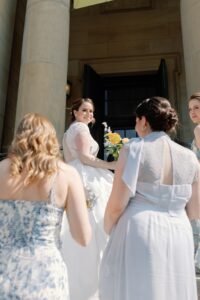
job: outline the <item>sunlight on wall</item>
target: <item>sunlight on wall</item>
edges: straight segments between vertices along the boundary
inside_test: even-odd
[[[102,3],[113,1],[114,0],[74,0],[74,4],[73,5],[74,9],[76,9],[89,6]]]

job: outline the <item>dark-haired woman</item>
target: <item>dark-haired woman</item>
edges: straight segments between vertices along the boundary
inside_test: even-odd
[[[176,113],[167,99],[158,97],[153,97],[140,103],[136,110],[136,128],[139,138],[134,139],[122,149],[116,169],[112,191],[106,209],[104,223],[105,230],[111,236],[105,250],[100,271],[100,300],[107,300],[186,300],[197,300],[197,294],[193,253],[193,239],[191,226],[189,220],[200,218],[200,170],[198,161],[193,152],[173,142],[167,134],[176,127],[178,119]]]
[[[90,220],[93,230],[93,238],[89,245],[85,249],[72,240],[70,234],[66,235],[67,229],[66,218],[63,219],[63,255],[67,264],[70,290],[70,300],[93,300],[99,299],[98,294],[98,277],[100,260],[107,241],[107,237],[103,229],[103,219],[106,205],[111,191],[113,179],[113,173],[107,169],[115,169],[116,162],[109,162],[98,159],[97,155],[99,147],[97,143],[91,136],[88,125],[94,121],[94,105],[92,100],[88,98],[84,99],[80,98],[73,103],[71,112],[72,118],[72,122],[64,135],[63,142],[63,148],[65,161],[76,168],[81,176],[84,185]]]

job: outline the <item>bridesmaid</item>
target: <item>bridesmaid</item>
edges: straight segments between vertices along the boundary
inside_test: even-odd
[[[139,137],[133,139],[122,148],[115,173],[112,191],[106,208],[104,220],[104,227],[110,238],[104,253],[100,270],[100,300],[197,300],[197,293],[194,262],[193,256],[194,252],[192,229],[189,220],[200,218],[200,166],[194,153],[172,141],[168,135],[177,125],[178,117],[168,100],[160,97],[151,97],[138,105],[136,109],[136,131]]]
[[[58,300],[69,299],[67,274],[67,270],[60,251],[60,232],[63,214],[66,208],[72,237],[81,245],[86,246],[91,238],[91,229],[86,208],[83,188],[79,174],[74,168],[65,164],[60,158],[59,145],[53,125],[44,117],[36,113],[27,113],[20,123],[15,136],[8,152],[8,157],[0,162],[0,300],[7,300],[40,300]]]
[[[200,161],[200,92],[199,92],[192,94],[189,100],[189,115],[193,123],[196,125],[194,129],[194,139],[192,143],[191,148],[196,155],[199,161]],[[196,220],[192,222],[193,231],[194,235],[195,251],[195,260],[196,270],[199,274],[200,272],[200,220]]]
[[[196,125],[194,129],[194,139],[192,143],[192,149],[195,153],[199,161],[200,159],[200,92],[199,92],[192,95],[189,100],[189,114],[192,121]]]

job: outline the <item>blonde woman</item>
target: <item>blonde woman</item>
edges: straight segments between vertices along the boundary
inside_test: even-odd
[[[200,163],[200,92],[199,92],[192,94],[189,100],[189,115],[192,121],[195,125],[194,132],[194,139],[192,143],[192,147],[191,148],[196,155]],[[198,274],[200,271],[200,218],[199,220],[193,221],[192,224],[194,236],[195,250],[195,263]]]
[[[66,208],[71,234],[78,243],[85,246],[89,243],[91,236],[91,228],[89,223],[82,184],[79,176],[76,170],[61,161],[59,151],[59,146],[54,127],[45,117],[35,113],[28,113],[22,120],[8,153],[8,158],[0,162],[0,279],[0,299],[46,300],[64,300],[68,294],[68,286],[67,271],[60,252],[60,230],[63,213]]]

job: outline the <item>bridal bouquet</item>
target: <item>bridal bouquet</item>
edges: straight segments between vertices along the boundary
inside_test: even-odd
[[[130,140],[127,138],[121,138],[120,134],[111,131],[106,122],[101,123],[104,125],[104,148],[107,156],[110,155],[112,155],[115,161],[116,160],[118,159],[120,150],[124,144],[128,142]]]

